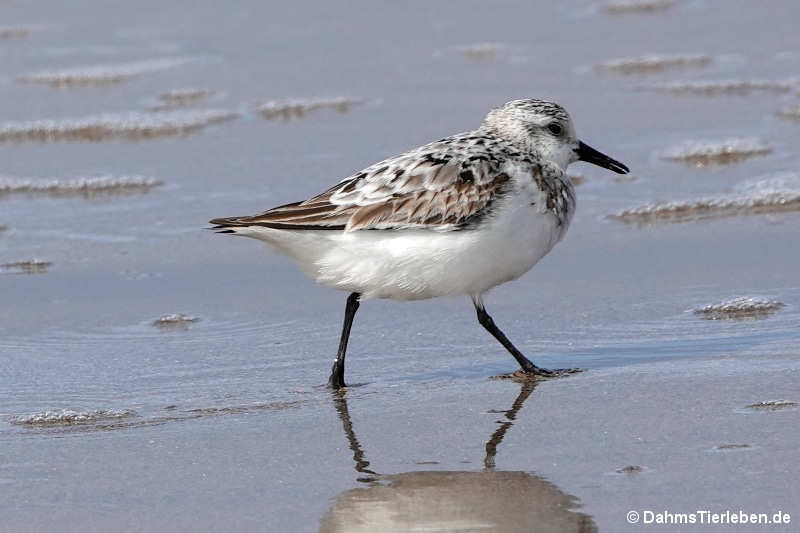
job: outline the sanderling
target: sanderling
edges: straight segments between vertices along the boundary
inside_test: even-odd
[[[575,209],[574,189],[564,169],[576,160],[586,161],[624,175],[629,168],[578,140],[568,113],[556,103],[534,99],[514,100],[489,112],[479,129],[447,137],[382,161],[348,177],[326,191],[307,200],[276,207],[258,215],[213,219],[214,230],[263,240],[291,258],[309,277],[327,286],[349,292],[339,347],[329,380],[330,388],[343,388],[345,355],[353,319],[361,300],[372,298],[415,300],[451,295],[471,296],[480,324],[512,354],[526,374],[549,377],[566,371],[541,369],[525,357],[495,324],[483,305],[483,295],[491,288],[517,278],[532,268],[565,234]]]

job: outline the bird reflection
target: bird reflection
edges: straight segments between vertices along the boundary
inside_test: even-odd
[[[359,442],[355,434],[348,408],[346,396],[346,389],[340,389],[332,392],[333,396],[334,405],[341,421],[342,421],[344,431],[348,441],[350,449],[353,453],[353,459],[355,463],[355,470],[361,474],[379,475],[377,473],[367,468],[371,464],[365,458]],[[368,478],[357,478],[361,481],[371,481],[375,479],[370,477]]]
[[[372,470],[357,438],[348,408],[346,390],[334,391],[333,400],[351,450],[358,478],[366,486],[346,491],[338,496],[333,506],[321,521],[320,532],[404,532],[413,530],[436,531],[460,531],[487,530],[501,532],[523,531],[593,533],[598,530],[590,516],[575,510],[580,505],[578,499],[565,493],[549,481],[527,472],[495,470],[495,460],[499,447],[523,406],[536,387],[536,381],[521,382],[519,393],[509,409],[503,412],[503,419],[485,444],[484,470],[478,471],[417,471],[387,475],[379,474]]]
[[[484,460],[484,465],[486,469],[495,469],[495,458],[497,451],[497,447],[502,441],[507,431],[513,424],[516,418],[517,414],[521,409],[524,403],[536,387],[537,381],[526,380],[521,383],[521,389],[511,408],[505,412],[506,421],[502,422],[486,443],[485,447],[486,453]]]

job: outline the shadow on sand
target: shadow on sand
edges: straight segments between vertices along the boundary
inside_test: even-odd
[[[521,531],[590,533],[598,530],[591,517],[575,510],[579,505],[577,498],[565,493],[549,481],[528,472],[495,470],[495,459],[498,448],[528,398],[536,387],[536,382],[525,382],[509,410],[504,412],[504,419],[485,444],[484,470],[478,471],[418,471],[387,475],[379,474],[372,470],[358,440],[349,414],[345,390],[333,394],[334,403],[352,452],[358,479],[368,486],[349,490],[339,495],[332,507],[321,520],[320,529],[322,533],[345,532],[470,531],[517,532]]]

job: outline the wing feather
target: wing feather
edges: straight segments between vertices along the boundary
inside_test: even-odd
[[[488,154],[484,157],[471,157],[465,146],[444,139],[403,155],[378,163],[346,179],[324,192],[307,200],[279,206],[255,216],[224,218],[210,221],[220,227],[245,226],[263,226],[284,229],[331,229],[351,231],[370,229],[394,229],[423,227],[444,230],[460,228],[489,212],[493,202],[503,194],[510,179],[508,174],[501,171],[499,163]]]

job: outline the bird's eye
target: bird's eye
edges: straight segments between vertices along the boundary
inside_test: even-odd
[[[562,134],[563,133],[563,129],[561,125],[557,123],[553,122],[554,123],[550,123],[547,127],[548,129],[552,134],[557,136]]]

